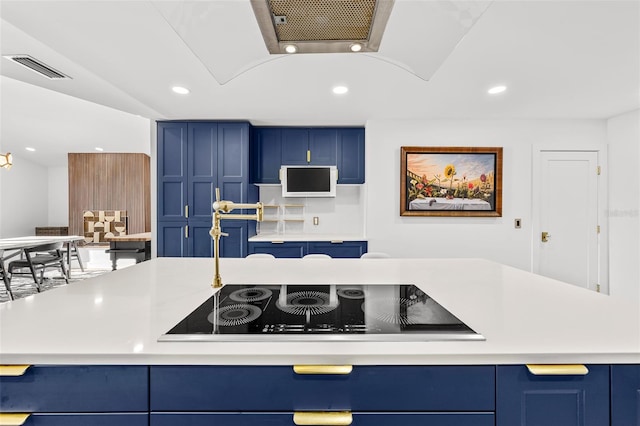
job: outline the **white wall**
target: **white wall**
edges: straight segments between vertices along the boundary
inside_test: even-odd
[[[367,187],[366,212],[366,230],[370,251],[384,251],[395,257],[426,257],[437,258],[460,257],[478,257],[493,260],[525,270],[531,270],[532,246],[531,226],[532,222],[532,147],[539,144],[571,147],[582,144],[598,145],[606,143],[606,122],[596,120],[444,120],[402,121],[370,120],[366,127],[366,182]],[[399,216],[400,146],[503,146],[503,217],[403,217]],[[522,229],[514,229],[514,218],[522,218]]]
[[[282,198],[282,186],[260,186],[260,201],[266,204],[274,205],[295,204],[303,205],[303,208],[293,207],[285,209],[279,208],[279,218],[276,209],[266,208],[264,217],[282,219],[285,214],[289,218],[303,218],[305,222],[263,222],[259,226],[261,236],[277,233],[289,235],[303,234],[311,236],[315,235],[332,236],[359,240],[364,238],[364,205],[362,197],[363,189],[361,185],[338,185],[336,189],[336,197],[326,198]],[[318,217],[318,225],[313,224],[313,217]]]
[[[5,238],[29,235],[35,235],[35,226],[48,226],[48,200],[49,178],[48,169],[14,154],[13,159],[13,166],[10,171],[2,170],[3,175],[0,184],[0,208],[1,212],[0,231],[0,237]]]
[[[609,225],[610,229],[609,240],[611,295],[637,300],[640,296],[640,174],[640,109],[610,119],[607,123],[607,132],[609,144]]]
[[[49,188],[48,195],[48,226],[68,226],[69,221],[68,208],[69,187],[68,182],[68,167],[50,167],[48,170]]]

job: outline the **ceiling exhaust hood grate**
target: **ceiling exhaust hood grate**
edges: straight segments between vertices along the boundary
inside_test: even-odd
[[[13,61],[39,74],[48,78],[57,80],[62,79],[70,79],[70,77],[60,72],[38,60],[28,55],[6,55],[4,57]]]
[[[360,44],[363,52],[374,52],[378,50],[383,32],[391,12],[394,0],[250,0],[269,53],[285,53],[288,45],[294,44],[298,53],[326,53],[349,52],[354,43]]]

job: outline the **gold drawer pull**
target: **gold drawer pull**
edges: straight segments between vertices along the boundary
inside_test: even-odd
[[[589,371],[585,365],[577,364],[558,365],[548,364],[527,364],[527,367],[530,373],[534,375],[587,375]]]
[[[0,365],[0,376],[22,376],[31,365]]]
[[[26,422],[30,415],[29,413],[0,413],[0,426],[21,426]]]
[[[293,369],[296,374],[306,375],[317,374],[347,375],[351,373],[353,369],[352,365],[294,365]]]
[[[294,425],[338,426],[342,426],[351,425],[352,421],[352,412],[295,412],[293,418]]]

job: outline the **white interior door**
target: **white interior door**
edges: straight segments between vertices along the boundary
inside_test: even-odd
[[[588,289],[597,290],[599,281],[598,214],[598,153],[591,151],[542,151],[540,155],[538,179],[540,191],[538,208],[539,226],[534,228],[534,245],[537,244],[538,262],[537,272],[542,275],[580,286]]]

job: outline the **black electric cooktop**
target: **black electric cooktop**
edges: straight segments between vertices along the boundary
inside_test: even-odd
[[[298,340],[397,341],[483,340],[483,336],[477,333],[416,286],[405,284],[382,285],[226,285],[217,293],[202,304],[165,334],[158,341],[294,341]]]

